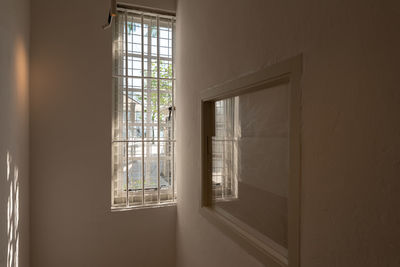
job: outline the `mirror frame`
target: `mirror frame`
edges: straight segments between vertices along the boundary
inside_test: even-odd
[[[261,69],[255,72],[207,89],[201,92],[201,156],[202,164],[200,213],[209,221],[261,262],[268,266],[279,266],[300,267],[300,212],[301,150],[301,90],[300,85],[302,70],[302,54]],[[260,90],[266,90],[280,84],[287,84],[289,92],[289,183],[288,206],[288,251],[284,254],[274,241],[268,242],[257,237],[243,224],[239,224],[212,206],[212,163],[210,139],[213,135],[214,125],[214,106],[216,101],[249,93]]]

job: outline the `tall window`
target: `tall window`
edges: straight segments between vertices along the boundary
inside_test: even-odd
[[[167,204],[175,201],[176,195],[174,159],[175,153],[175,139],[174,56],[175,17],[132,10],[119,9],[113,29],[113,78],[112,167],[112,208]]]

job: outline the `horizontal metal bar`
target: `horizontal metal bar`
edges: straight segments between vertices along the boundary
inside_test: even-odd
[[[152,156],[146,155],[145,158],[147,160],[157,160],[158,156],[156,155],[157,156]],[[129,159],[130,161],[134,160],[138,160],[142,159],[142,156],[130,156]],[[161,159],[170,159],[173,157],[170,155],[166,156],[160,156]]]
[[[141,53],[129,53],[128,51],[127,55],[128,53],[128,59],[129,57],[141,59]],[[172,64],[172,58],[170,57],[164,57],[160,56],[160,59],[164,61],[170,61]],[[148,58],[156,60],[157,58],[157,56],[149,55],[146,54],[145,59],[150,59]],[[161,46],[161,47],[165,48],[169,48],[167,47]],[[137,44],[135,43],[130,43],[133,44]],[[167,38],[166,40],[168,40]]]
[[[162,142],[167,143],[172,142],[172,143],[177,141],[175,140],[112,140],[112,143],[133,143],[150,142]]]
[[[128,91],[131,92],[136,92],[141,93],[141,88],[128,88]],[[157,91],[157,89],[145,89],[146,93],[153,93]],[[165,93],[170,93],[171,91],[171,89],[160,89],[160,92]],[[137,101],[135,100],[131,97],[129,97],[129,100],[134,101]],[[138,103],[136,102],[136,104],[141,104],[140,102]],[[125,89],[125,87],[121,88],[124,89]],[[125,94],[124,91],[123,94]],[[148,123],[147,125],[149,125]],[[152,125],[151,123],[150,125]]]
[[[133,78],[140,79],[144,78],[144,79],[163,80],[175,80],[175,78],[163,78],[153,77],[143,76],[145,77],[139,76],[122,75],[114,75],[111,77],[116,78]],[[156,90],[155,88],[154,90]]]
[[[157,125],[157,123],[145,123],[144,125],[148,127],[156,127]],[[130,126],[140,126],[141,128],[142,124],[140,122],[138,123],[129,123]],[[159,124],[163,127],[171,128],[170,127],[169,125],[168,127],[168,123],[164,123],[162,122]]]
[[[213,141],[218,141],[216,142],[221,141],[225,141],[223,142],[227,141],[225,142],[235,141],[239,141],[239,138],[231,139],[217,139],[213,137],[212,140]]]

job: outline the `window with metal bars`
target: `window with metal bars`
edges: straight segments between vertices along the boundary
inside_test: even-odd
[[[141,207],[174,203],[176,198],[175,173],[175,78],[174,73],[175,17],[171,16],[120,8],[116,17],[113,29],[113,75],[112,154],[112,208]]]

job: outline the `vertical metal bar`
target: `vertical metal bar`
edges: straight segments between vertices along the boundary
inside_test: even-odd
[[[171,131],[172,135],[172,140],[175,140],[175,134],[174,130],[175,124],[175,103],[174,94],[175,89],[174,58],[174,20],[175,19],[171,18],[171,39],[172,37],[171,44],[171,53],[172,75],[172,108],[171,112],[172,122],[172,127]],[[172,201],[175,201],[175,143],[171,143],[172,150],[171,157],[172,155],[171,172],[172,194]]]
[[[114,78],[112,78],[112,131],[111,138],[112,136],[111,145],[111,177],[111,207],[114,206],[115,202],[114,203],[115,196],[114,189],[115,191],[114,180],[114,167],[115,169],[114,157],[115,153],[114,148],[115,127],[115,100],[115,91],[116,91]],[[118,21],[118,17],[116,17],[114,24],[112,27],[112,36],[113,40],[112,45],[112,65],[113,63],[112,72],[113,77],[115,73],[115,67],[114,67],[116,55],[115,48],[115,44],[114,42],[116,33],[119,34],[117,30]]]
[[[147,52],[148,50],[147,57],[147,70],[148,74],[147,77],[151,77],[152,75],[152,71],[151,67],[152,61],[151,62],[152,50],[151,42],[152,40],[152,19],[150,16],[148,25],[147,44]],[[147,127],[150,128],[149,124],[150,125],[152,125],[151,110],[151,88],[152,84],[151,83],[151,79],[147,79],[147,85],[146,89],[147,93],[147,99],[146,104],[147,108],[146,119]],[[151,153],[151,147],[147,145],[146,148],[146,152],[148,156],[148,158]],[[149,164],[147,164],[147,168],[149,168]],[[148,144],[150,143],[145,143]]]
[[[126,139],[129,140],[128,115],[128,23],[127,12],[125,12],[125,76],[125,84],[126,88],[125,97],[125,107],[126,115],[125,113],[126,119],[125,117],[126,135]],[[129,142],[126,142],[126,205],[128,208],[129,204],[129,164],[128,166],[129,160]]]
[[[141,112],[142,116],[142,162],[141,160],[142,166],[142,204],[144,204],[145,196],[145,188],[144,181],[145,183],[144,168],[144,151],[145,147],[144,142],[144,131],[145,133],[144,124],[144,23],[143,12],[141,15],[141,63],[142,73],[141,86],[142,86],[141,90],[142,96],[142,104],[141,102],[142,108]]]
[[[223,173],[221,181],[222,183],[222,192],[221,190],[222,195],[222,199],[226,198],[225,197],[225,179],[227,174],[226,151],[226,145],[225,140],[227,137],[227,127],[226,122],[227,124],[226,104],[227,100],[223,100],[222,102],[221,100],[223,115],[224,122],[223,126],[222,147],[223,168],[222,173]]]
[[[235,172],[234,165],[234,142],[235,132],[234,107],[234,103],[235,99],[233,96],[230,106],[230,112],[231,116],[230,117],[232,121],[231,126],[231,145],[230,149],[231,157],[230,165],[231,173],[229,179],[228,177],[229,183],[229,189],[230,187],[229,193],[228,191],[230,197],[232,197],[233,188],[234,170]]]
[[[235,167],[234,186],[234,197],[237,198],[238,196],[238,149],[238,144],[239,134],[238,130],[240,126],[239,119],[239,98],[237,97],[235,97],[234,108],[234,115],[235,125],[234,132],[235,140],[234,153],[235,151],[234,157]]]
[[[158,150],[157,157],[157,164],[158,176],[157,174],[158,180],[158,195],[157,199],[159,204],[160,202],[160,188],[161,190],[160,181],[160,40],[159,36],[160,32],[159,23],[159,17],[157,14],[156,18],[157,28],[157,136],[158,140],[157,145],[157,152]]]

